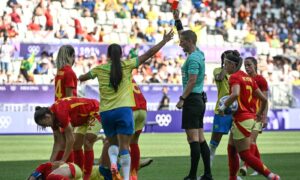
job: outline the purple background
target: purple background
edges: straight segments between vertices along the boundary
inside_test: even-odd
[[[55,44],[33,43],[20,43],[20,52],[19,56],[24,57],[28,54],[30,54],[33,52],[38,56],[40,56],[41,52],[46,51],[49,53],[53,53],[57,52],[62,44]],[[107,50],[108,44],[86,43],[70,43],[75,49],[76,55],[84,55],[88,57],[92,54],[96,54],[98,57],[102,54],[106,54]],[[205,57],[207,62],[219,62],[222,52],[229,49],[222,47],[200,46],[200,49],[205,53]],[[162,50],[162,54],[165,56],[174,58],[181,54],[184,55],[182,48],[177,45],[166,45]],[[256,56],[256,48],[251,47],[249,48],[232,47],[231,49],[235,49],[239,51],[243,57],[252,56]],[[142,54],[149,49],[153,45],[146,45],[144,44],[140,46],[140,52],[138,53]],[[135,45],[123,45],[124,56],[127,56],[130,49]]]
[[[54,99],[54,86],[50,85],[0,85],[0,134],[17,134],[48,133],[52,130],[42,131],[38,131],[33,119],[34,107],[35,104],[49,105],[53,103]],[[161,125],[154,125],[152,129],[148,125],[147,132],[183,132],[181,128],[181,111],[175,110],[173,111],[148,111],[147,117],[147,121],[155,122],[159,122]],[[268,114],[269,124],[266,130],[300,130],[299,118],[300,119],[299,109],[293,108],[295,109],[289,109],[269,110]],[[216,100],[216,95],[217,95],[215,86],[205,86],[205,90],[208,95],[208,101],[204,121],[204,127],[205,131],[211,131],[214,113],[213,110],[213,106]],[[144,94],[149,104],[159,102],[162,96],[162,89],[163,85],[141,85],[140,87]],[[171,104],[177,102],[179,96],[182,92],[181,86],[175,85],[168,85],[169,89],[169,96],[171,100]],[[98,99],[98,86],[86,86],[85,91],[85,96],[88,97]],[[300,88],[294,88],[295,92],[299,94],[294,98],[299,98]],[[12,108],[8,108],[9,105]]]

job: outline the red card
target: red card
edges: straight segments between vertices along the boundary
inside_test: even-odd
[[[176,10],[178,6],[179,2],[180,1],[174,0],[172,4],[172,10]]]

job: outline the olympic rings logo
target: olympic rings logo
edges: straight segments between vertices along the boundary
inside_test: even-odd
[[[10,125],[12,121],[11,117],[9,116],[0,116],[0,129],[7,129]]]
[[[29,50],[27,51],[31,53],[38,54],[40,51],[40,47],[38,46],[28,46],[27,50]]]
[[[159,126],[166,126],[166,127],[170,125],[168,124],[170,124],[172,120],[172,116],[169,114],[157,114],[155,117],[155,119]]]

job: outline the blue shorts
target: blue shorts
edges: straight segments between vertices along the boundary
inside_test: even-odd
[[[127,135],[132,135],[134,132],[134,128],[133,115],[132,108],[128,107],[120,107],[122,108],[118,108],[110,110],[104,112],[100,112],[101,119],[103,128],[106,136],[110,137],[114,136],[118,134]]]
[[[232,115],[226,115],[222,116],[217,114],[214,115],[213,128],[212,132],[216,132],[225,134],[229,134],[228,133],[231,127],[232,123]]]

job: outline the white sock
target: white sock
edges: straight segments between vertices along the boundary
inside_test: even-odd
[[[215,146],[210,144],[209,146],[210,150],[210,164],[212,167],[212,163],[215,156],[216,148],[218,147]]]
[[[277,175],[271,172],[268,176],[268,180],[269,178],[270,180],[274,178],[274,176],[275,176]],[[279,177],[279,179],[280,179],[280,178]]]
[[[121,155],[120,158],[120,162],[123,175],[124,180],[129,180],[130,178],[130,173],[131,159],[130,154],[123,154],[125,155]]]
[[[114,145],[111,145],[108,150],[108,152],[111,164],[117,164],[118,157],[119,151],[119,150],[118,146]]]

